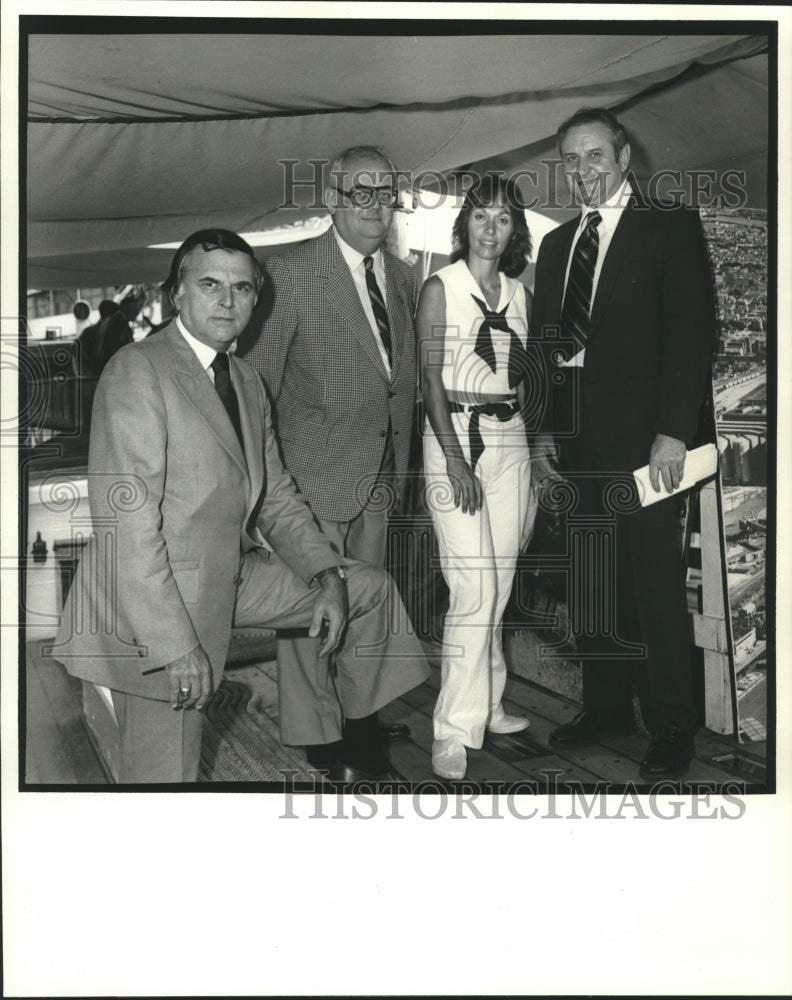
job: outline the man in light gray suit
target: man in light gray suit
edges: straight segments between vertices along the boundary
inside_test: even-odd
[[[385,565],[388,515],[406,486],[416,385],[416,353],[413,321],[417,283],[412,269],[383,248],[398,200],[395,166],[376,148],[363,146],[345,150],[333,162],[323,195],[334,225],[326,233],[266,262],[273,281],[273,305],[257,340],[244,354],[263,379],[275,408],[284,461],[322,528],[340,555]],[[317,659],[315,641],[301,637],[278,641],[280,706],[284,742],[309,746],[309,760],[317,767],[332,766],[341,744],[343,716],[332,678]],[[379,727],[386,737],[405,736],[406,726]]]
[[[181,782],[197,780],[203,709],[222,676],[232,625],[306,629],[318,639],[324,622],[328,629],[320,650],[322,662],[336,652],[338,693],[350,726],[333,778],[342,781],[386,775],[387,761],[370,731],[378,709],[425,679],[428,669],[418,641],[392,627],[406,615],[392,580],[381,569],[340,558],[318,527],[281,462],[266,395],[255,371],[228,352],[249,320],[264,279],[250,248],[239,236],[226,230],[204,230],[189,237],[178,251],[164,287],[179,314],[162,331],[120,350],[109,362],[100,381],[94,405],[88,472],[93,530],[68,597],[52,654],[75,676],[110,688],[121,735],[121,782]]]

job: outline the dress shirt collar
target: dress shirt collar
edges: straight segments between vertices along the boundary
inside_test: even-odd
[[[359,268],[363,268],[363,261],[365,256],[372,256],[375,270],[382,273],[384,265],[381,248],[369,255],[362,254],[345,241],[340,235],[334,225],[333,231],[340,250],[351,272],[355,273]]]
[[[610,233],[615,229],[632,193],[632,188],[626,176],[619,186],[601,206],[588,207],[582,211],[578,232],[583,230],[589,215],[594,211],[599,211],[602,219],[597,228],[601,239],[605,233]]]
[[[188,332],[179,315],[176,315],[176,325],[195,354],[204,370],[208,371],[218,352],[211,347],[196,339],[193,335]]]

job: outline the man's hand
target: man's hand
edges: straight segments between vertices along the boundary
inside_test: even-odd
[[[660,476],[668,494],[678,487],[683,477],[686,454],[686,447],[683,441],[663,434],[657,433],[651,448],[649,464],[649,472],[651,485],[655,492],[660,492]]]
[[[175,710],[195,708],[199,710],[204,709],[212,693],[213,684],[211,666],[207,656],[199,644],[194,650],[182,657],[166,665],[170,683],[170,705]]]
[[[565,482],[564,477],[560,474],[553,461],[548,455],[541,455],[531,459],[531,478],[533,483],[539,491],[545,491],[549,489],[557,482]]]
[[[314,608],[313,616],[308,635],[315,637],[320,634],[323,622],[327,621],[327,634],[319,650],[319,657],[328,656],[336,650],[347,621],[349,612],[347,586],[343,580],[332,572],[322,577]]]
[[[463,513],[469,513],[473,515],[482,508],[483,498],[481,484],[478,478],[463,457],[447,457],[447,471],[453,490],[455,507],[460,507]]]

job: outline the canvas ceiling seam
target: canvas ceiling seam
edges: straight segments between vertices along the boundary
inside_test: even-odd
[[[294,110],[216,114],[212,115],[176,115],[138,116],[124,115],[83,117],[65,116],[44,116],[29,114],[26,122],[31,125],[42,124],[81,125],[92,124],[126,125],[137,124],[192,124],[233,121],[260,121],[312,117],[327,117],[342,114],[366,114],[387,110],[404,111],[419,108],[422,112],[447,109],[456,105],[462,106],[466,104],[477,106],[483,102],[499,103],[506,95],[500,94],[493,97],[484,98],[459,96],[448,101],[432,103],[416,102],[405,104],[381,102],[365,106],[345,106],[334,108],[313,108]],[[523,95],[527,98],[533,97],[533,92],[527,90]]]
[[[566,87],[571,87],[615,65],[628,59],[632,59],[638,54],[660,43],[667,41],[669,36],[659,36],[646,44],[638,47],[628,52],[616,56],[584,74],[568,81],[562,86]]]
[[[415,169],[419,169],[426,163],[431,160],[457,138],[474,113],[479,108],[470,108],[463,118],[443,143],[426,155],[416,164]]]

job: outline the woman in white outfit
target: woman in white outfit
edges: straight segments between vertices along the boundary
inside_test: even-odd
[[[526,531],[531,485],[530,455],[518,392],[526,374],[526,349],[532,295],[516,277],[523,272],[530,249],[530,236],[515,184],[491,175],[479,179],[468,193],[453,230],[453,262],[426,281],[421,294],[416,318],[423,399],[427,415],[423,441],[428,503],[437,535],[442,569],[450,591],[450,604],[444,625],[440,692],[434,713],[433,771],[448,780],[465,777],[468,748],[481,749],[485,732],[512,733],[528,728],[529,720],[505,714],[501,701],[507,676],[502,646],[502,619],[512,588],[517,557]]]

